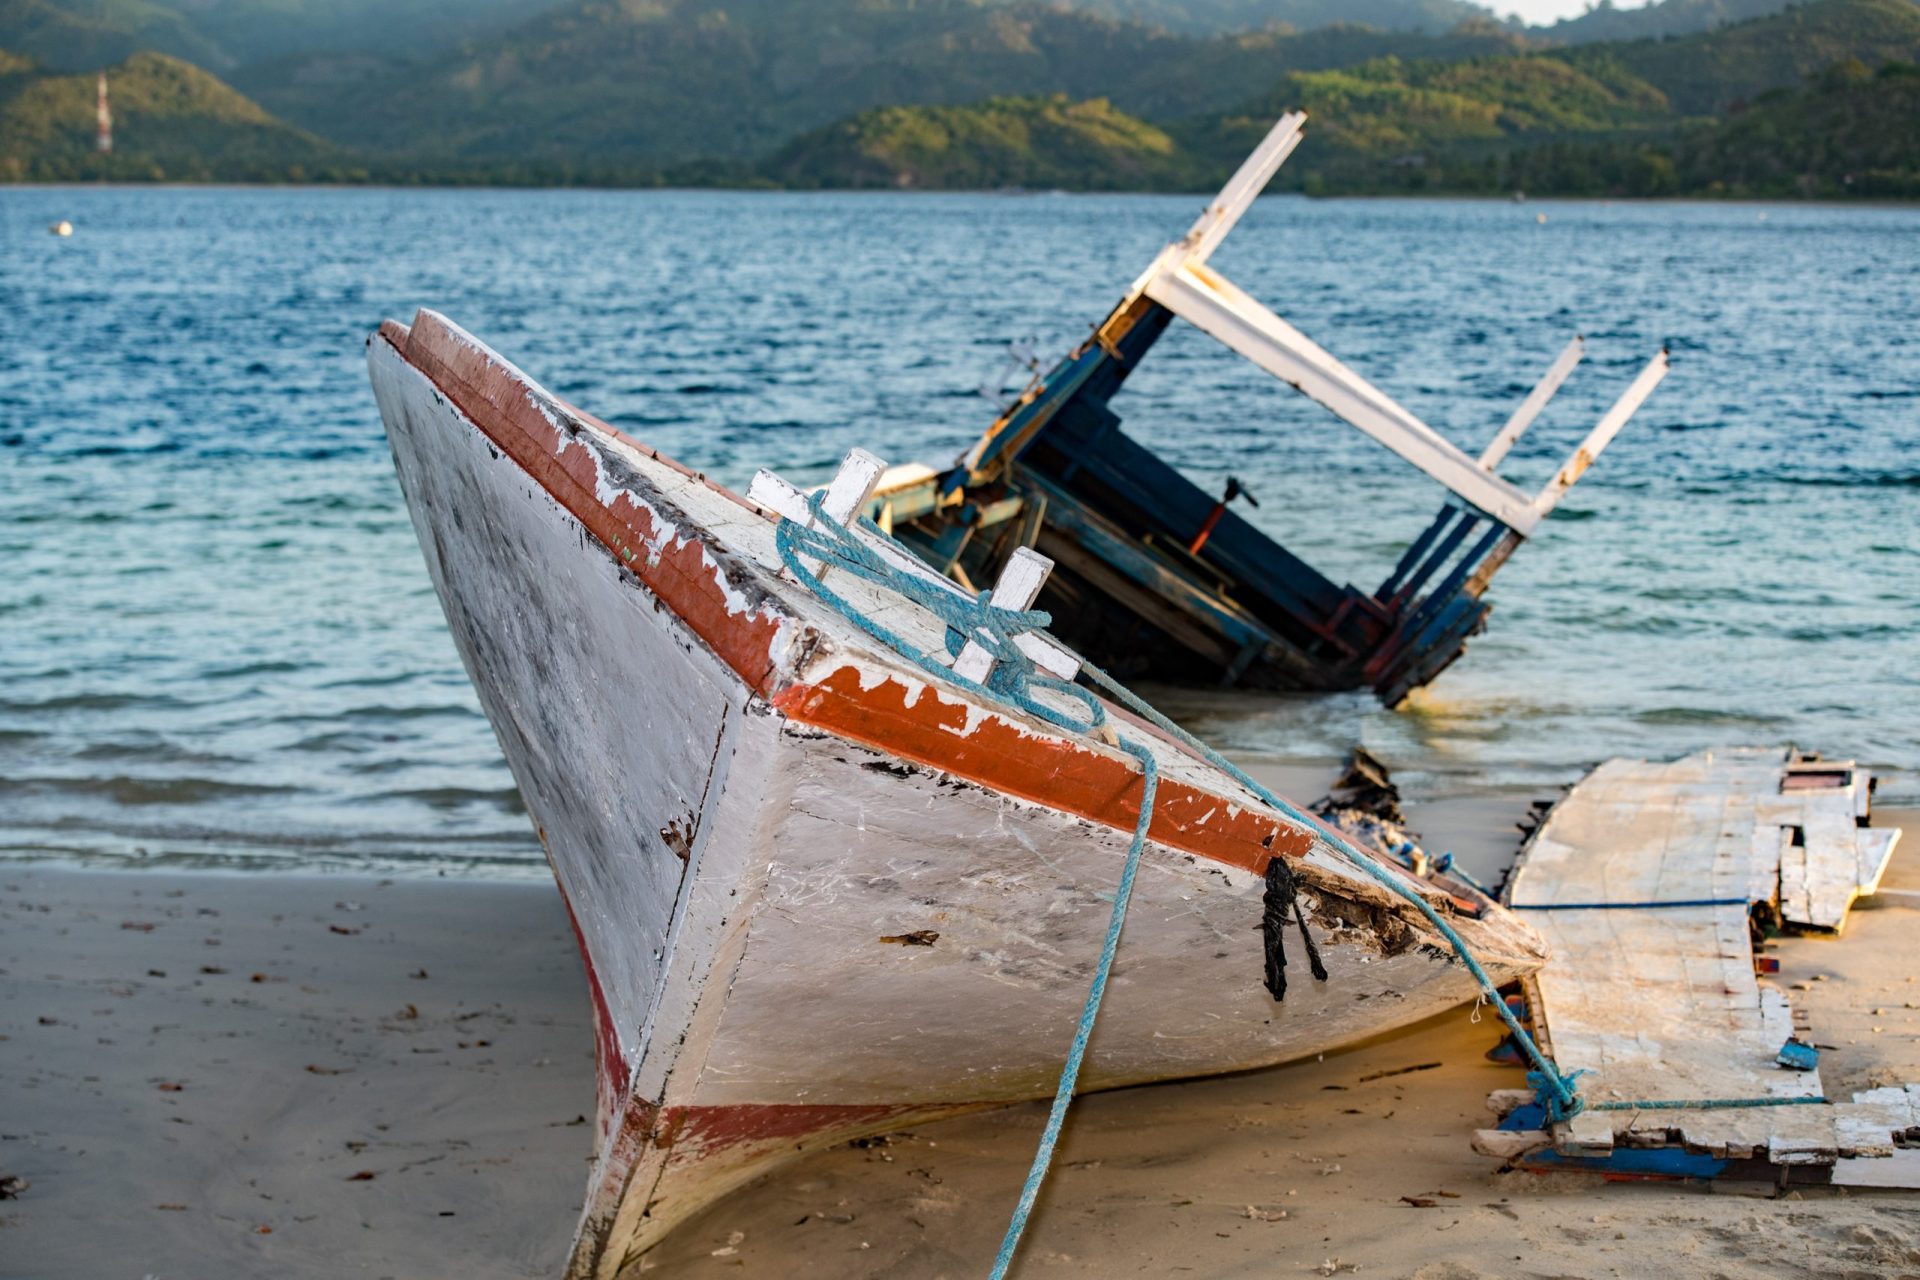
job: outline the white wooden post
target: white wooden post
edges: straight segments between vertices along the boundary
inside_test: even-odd
[[[821,506],[826,517],[843,526],[851,525],[870,497],[887,464],[868,451],[857,448],[848,453],[826,490]],[[749,500],[803,526],[818,527],[807,495],[777,475],[763,469],[755,473],[746,493]],[[809,567],[817,576],[826,572],[820,561],[809,562]],[[793,575],[782,568],[781,575],[791,581]]]
[[[1302,140],[1302,127],[1307,117],[1304,112],[1294,111],[1281,117],[1262,141],[1240,166],[1181,241],[1184,262],[1198,265],[1205,262],[1271,180],[1278,169]]]
[[[855,448],[848,453],[828,486],[822,505],[825,514],[839,524],[848,526],[867,504],[880,477],[887,469],[887,464],[865,449]]]
[[[822,506],[837,518],[843,509],[848,513],[842,522],[890,567],[967,600],[974,597],[889,538],[872,536],[854,521],[884,467],[872,454],[857,449],[852,451],[829,487]],[[747,490],[748,499],[761,507],[809,528],[815,525],[806,493],[765,468],[756,473]],[[1061,680],[1075,680],[1079,670],[1078,657],[1047,634],[1028,631],[1015,636],[1015,645],[1043,670]],[[1023,548],[1015,555],[1045,565],[1033,587],[1034,595],[1052,567],[1051,560]],[[790,582],[794,577],[782,567],[780,577]],[[1030,606],[1032,594],[1018,608]],[[817,573],[822,572],[817,564],[810,566]],[[848,505],[847,494],[857,499]],[[846,484],[834,492],[844,477]],[[872,479],[862,478],[871,469]],[[997,585],[993,599],[999,601]]]
[[[1054,566],[1053,560],[1023,546],[1015,550],[1002,570],[989,598],[992,607],[1013,611],[1025,610],[1031,606]],[[955,674],[977,683],[984,682],[992,667],[994,659],[987,649],[970,638],[952,665]]]
[[[1577,334],[1560,353],[1538,385],[1529,394],[1489,444],[1479,459],[1479,466],[1489,471],[1494,471],[1524,432],[1528,429],[1583,357],[1584,351],[1584,338]]]
[[[1664,377],[1669,369],[1668,353],[1663,349],[1647,365],[1596,425],[1574,453],[1533,501],[1534,520],[1544,519],[1564,497],[1566,493],[1605,448]]]
[[[1538,520],[1524,492],[1480,467],[1478,463],[1419,419],[1230,282],[1206,267],[1184,267],[1159,275],[1146,285],[1145,294],[1368,434],[1481,511],[1525,535]]]

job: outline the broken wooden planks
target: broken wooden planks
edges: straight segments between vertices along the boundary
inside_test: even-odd
[[[1529,1096],[1504,1089],[1488,1100],[1502,1124],[1476,1136],[1477,1151],[1531,1167],[1574,1167],[1637,1175],[1716,1176],[1732,1164],[1800,1181],[1920,1187],[1920,1087],[1871,1090],[1846,1103],[1825,1100],[1814,1049],[1796,1037],[1798,1021],[1784,993],[1756,976],[1752,926],[1839,933],[1856,898],[1875,892],[1899,832],[1868,827],[1871,781],[1865,769],[1776,748],[1705,751],[1665,764],[1616,758],[1593,771],[1548,813],[1509,880],[1506,899],[1550,940],[1554,958],[1524,985],[1537,1039],[1565,1075],[1574,1075],[1586,1109],[1551,1127]]]

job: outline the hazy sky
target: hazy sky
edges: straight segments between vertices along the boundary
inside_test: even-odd
[[[1535,24],[1547,24],[1563,18],[1576,16],[1589,7],[1588,0],[1485,0],[1488,6],[1504,17],[1509,14],[1517,14],[1525,21]],[[1629,9],[1642,7],[1643,0],[1616,0],[1615,8]]]

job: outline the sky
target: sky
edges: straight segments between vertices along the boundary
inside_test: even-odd
[[[1564,18],[1576,17],[1590,7],[1589,0],[1482,0],[1503,16],[1511,14],[1530,24],[1537,25],[1549,24]],[[1616,0],[1615,7],[1623,10],[1643,7],[1644,0]]]

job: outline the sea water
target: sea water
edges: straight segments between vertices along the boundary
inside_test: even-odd
[[[1055,356],[1073,346],[1200,205],[1195,197],[103,188],[0,189],[0,855],[222,863],[538,867],[540,850],[442,622],[398,489],[364,370],[363,342],[381,319],[436,307],[483,338],[559,395],[733,486],[762,466],[816,479],[856,444],[894,461],[948,462],[988,423],[1010,340]],[[1790,743],[1859,757],[1884,774],[1881,801],[1920,798],[1920,210],[1890,207],[1270,199],[1254,207],[1215,264],[1471,453],[1483,446],[1573,333],[1585,333],[1591,357],[1502,469],[1525,489],[1540,486],[1650,355],[1668,346],[1674,372],[1567,500],[1494,582],[1492,626],[1451,670],[1396,711],[1370,697],[1148,692],[1197,730],[1234,751],[1316,761],[1365,743],[1417,798],[1561,785],[1607,755],[1665,756],[1719,743]],[[1260,503],[1242,512],[1333,576],[1372,588],[1443,499],[1437,485],[1196,332],[1176,325],[1115,404],[1128,429],[1209,489],[1236,474]]]

